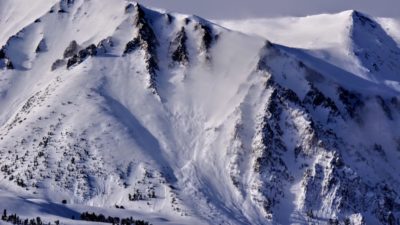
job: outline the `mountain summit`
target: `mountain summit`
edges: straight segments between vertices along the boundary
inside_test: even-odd
[[[29,1],[0,1],[0,196],[0,206],[25,217],[59,218],[63,224],[78,224],[79,212],[92,211],[110,216],[136,217],[157,224],[395,224],[400,216],[398,161],[400,154],[399,44],[379,21],[355,11],[301,18],[288,18],[263,21],[266,29],[274,24],[276,29],[270,29],[271,42],[268,37],[239,29],[240,22],[228,29],[199,17],[159,11],[125,0],[86,0],[36,1],[27,8],[21,7]],[[323,39],[331,35],[312,36],[325,28],[315,26],[316,32],[304,32],[323,21],[336,35],[330,39]],[[292,24],[297,24],[297,41],[278,37]]]

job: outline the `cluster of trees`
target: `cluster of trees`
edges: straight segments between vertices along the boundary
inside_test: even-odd
[[[134,195],[128,194],[128,197],[131,202],[132,201],[137,201],[144,200],[146,199],[144,195],[137,190],[136,193],[132,194]]]
[[[134,194],[128,194],[128,197],[130,201],[138,201],[150,199],[154,198],[158,198],[157,197],[154,190],[149,190],[149,193],[148,191],[147,196],[139,191],[140,190],[136,189]]]
[[[110,217],[110,216],[107,217],[101,214],[98,215],[94,213],[85,212],[80,215],[80,220],[95,222],[112,223],[110,224],[117,225],[151,225],[150,223],[143,220],[136,220],[131,217],[129,218]],[[3,221],[11,223],[15,225],[59,225],[60,223],[58,220],[53,223],[45,222],[43,222],[41,218],[37,217],[32,219],[24,219],[20,218],[17,214],[12,214],[8,215],[6,209],[4,209],[1,219]]]
[[[7,222],[11,223],[15,225],[42,225],[47,224],[45,225],[50,225],[53,223],[46,223],[42,221],[40,217],[38,217],[31,219],[24,219],[20,218],[17,214],[12,214],[8,215],[6,210],[5,208],[1,217],[1,220]],[[59,221],[55,221],[54,225],[59,225]]]
[[[82,220],[96,222],[110,223],[114,225],[150,225],[150,223],[142,220],[136,220],[131,217],[129,218],[124,218],[120,219],[119,217],[111,217],[109,216],[107,217],[102,214],[96,215],[98,214],[93,213],[85,212],[80,215],[80,219]]]

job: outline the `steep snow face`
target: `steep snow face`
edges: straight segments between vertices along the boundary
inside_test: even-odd
[[[397,74],[399,66],[399,59],[398,36],[396,33],[396,20],[380,19],[371,18],[359,12],[351,10],[336,14],[310,16],[301,18],[256,19],[244,21],[219,21],[223,26],[246,33],[253,34],[267,38],[272,41],[286,46],[300,49],[305,53],[329,63],[336,67],[340,68],[358,77],[398,90],[399,78]],[[387,27],[393,27],[392,31]]]
[[[397,18],[377,18],[377,20],[381,25],[386,32],[395,40],[399,47],[400,43],[400,20]]]
[[[354,64],[354,58],[349,56],[351,44],[351,40],[349,40],[349,33],[352,26],[351,15],[354,11],[347,11],[337,14],[326,14],[303,17],[271,18],[265,19],[253,19],[238,21],[216,21],[221,25],[231,29],[266,38],[272,42],[295,48],[304,49],[309,53],[323,60],[345,69],[351,72],[359,72],[358,64]]]
[[[261,37],[268,37],[269,40],[286,46],[307,49],[328,49],[346,45],[346,38],[343,34],[349,29],[351,24],[349,20],[352,11],[347,11],[337,14],[326,14],[303,17],[265,18],[267,19],[253,19],[233,21],[216,21],[220,24],[231,29],[238,30],[242,32],[257,35]],[[324,23],[324,27],[320,25]]]
[[[361,13],[354,11],[352,15],[353,24],[352,28],[351,37],[353,41],[353,49],[354,54],[358,59],[361,64],[367,71],[366,75],[369,80],[379,83],[395,83],[399,84],[400,79],[397,71],[400,69],[400,50],[397,44],[393,38],[387,34],[380,24],[364,15]]]
[[[0,172],[1,197],[10,209],[28,217],[39,211],[46,211],[49,218],[62,217],[66,223],[76,224],[68,219],[86,206],[93,210],[115,215],[136,215],[155,223],[184,224],[247,224],[334,223],[361,224],[392,223],[400,216],[398,197],[398,174],[400,105],[394,75],[387,70],[394,63],[397,47],[370,18],[353,11],[340,14],[340,23],[334,23],[333,15],[321,15],[320,19],[338,30],[336,38],[324,37],[309,46],[285,46],[272,43],[259,36],[234,32],[197,17],[151,10],[130,1],[118,0],[108,1],[62,0],[50,5],[46,2],[37,2],[41,7],[28,13],[38,17],[24,20],[24,25],[12,34],[0,34],[4,44],[0,51]],[[394,57],[382,63],[382,72],[365,71],[382,54]],[[361,54],[375,54],[371,62],[355,55],[347,58],[346,53],[355,49]],[[383,38],[382,52],[378,52],[372,43],[373,38]],[[18,15],[17,7],[21,2],[4,2],[8,9]],[[65,213],[42,209],[47,206],[63,209]],[[313,36],[301,37],[302,30],[295,34],[305,43]],[[370,77],[379,77],[385,81],[392,79],[390,84],[378,82]],[[126,211],[111,210],[116,205],[123,205]],[[331,58],[321,58],[318,52],[326,52]],[[282,19],[278,27],[291,27]],[[1,25],[10,29],[16,27],[6,22]],[[304,18],[317,26],[316,19]],[[28,206],[24,209],[19,207],[21,201]],[[68,205],[57,205],[65,199]]]
[[[41,0],[30,2],[23,0],[4,0],[0,2],[0,27],[2,35],[1,34],[0,45],[6,44],[5,43],[9,37],[15,34],[23,28],[47,12],[51,6],[55,4],[58,0]]]

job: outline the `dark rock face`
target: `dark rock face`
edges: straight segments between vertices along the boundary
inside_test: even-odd
[[[393,120],[393,113],[391,109],[388,104],[382,96],[376,96],[376,99],[378,103],[381,107],[387,117],[391,120]]]
[[[355,22],[358,22],[364,26],[368,25],[369,26],[372,28],[376,28],[377,26],[377,24],[372,20],[366,16],[361,13],[357,11],[355,11],[352,13],[352,17]]]
[[[87,47],[83,49],[80,49],[80,47],[77,43],[76,41],[72,41],[69,45],[64,52],[63,57],[65,58],[62,60],[56,60],[53,64],[50,70],[54,70],[65,64],[65,60],[66,62],[67,68],[69,68],[73,66],[81,63],[86,59],[91,56],[96,56],[99,52],[97,47],[95,46],[97,45],[92,44]],[[98,44],[100,45],[103,41],[102,41]]]
[[[188,25],[191,21],[191,19],[190,18],[186,18],[184,19],[185,25]]]
[[[10,70],[16,69],[15,68],[12,62],[10,62],[12,61],[7,59],[6,62],[6,68]]]
[[[202,50],[209,51],[213,42],[215,39],[215,37],[211,28],[207,25],[205,25],[200,23],[195,25],[195,30],[199,30],[201,33],[202,44],[201,46]]]
[[[255,200],[261,203],[268,219],[273,219],[274,209],[280,202],[280,199],[285,198],[285,194],[283,191],[283,187],[289,183],[293,179],[287,166],[282,157],[283,154],[289,150],[283,139],[285,127],[282,127],[282,121],[285,121],[284,112],[288,110],[292,107],[301,103],[297,95],[293,92],[284,88],[275,82],[270,78],[266,88],[272,90],[272,92],[269,103],[266,106],[265,114],[259,127],[256,135],[261,137],[252,148],[256,158],[255,157],[254,172],[260,175],[262,184],[257,188],[262,197]],[[298,146],[298,148],[304,148],[307,146]],[[295,154],[294,150],[291,154]]]
[[[139,4],[137,3],[134,8],[136,13],[134,24],[137,26],[139,26],[140,23],[147,24],[147,21],[145,17],[146,17],[143,7]]]
[[[57,59],[52,65],[51,67],[51,71],[53,71],[65,65],[66,64],[65,60],[61,59]]]
[[[212,46],[218,39],[218,34],[214,34],[213,28],[206,24],[204,24],[201,22],[200,22],[195,25],[195,30],[199,32],[201,37],[201,43],[200,50],[206,53],[206,60],[209,61],[211,60],[210,51],[210,50]]]
[[[0,49],[0,59],[5,59],[6,57],[5,50],[4,52],[4,47]]]
[[[354,93],[341,87],[338,88],[339,97],[343,104],[344,104],[345,108],[350,116],[351,118],[355,118],[357,115],[357,111],[363,107],[364,105],[363,101],[361,99],[360,95],[356,93]]]
[[[187,64],[189,61],[188,51],[186,46],[187,36],[184,27],[182,27],[180,31],[177,34],[175,38],[170,44],[170,51],[172,52],[172,56],[171,56],[173,61],[182,64]]]
[[[146,19],[145,14],[143,10],[140,5],[137,5],[137,14],[135,19],[135,23],[138,28],[138,37],[141,44],[142,48],[145,48],[150,54],[155,55],[156,49],[156,48],[159,44],[155,34],[148,20]]]
[[[140,48],[144,50],[150,54],[153,58],[156,58],[156,48],[159,44],[155,34],[149,22],[146,20],[145,13],[140,5],[138,4],[135,9],[136,9],[136,15],[134,24],[138,29],[138,34],[136,38],[128,43],[125,49],[124,54],[131,53],[134,49],[135,51],[135,46],[140,46]]]
[[[125,13],[130,13],[134,11],[135,6],[131,3],[129,3],[125,8]]]
[[[72,57],[68,59],[67,64],[67,68],[69,68],[74,65],[76,64],[80,64],[81,63],[90,56],[96,56],[97,54],[97,49],[95,45],[93,44],[90,45],[84,49],[80,50],[77,54],[73,55]]]
[[[69,8],[74,4],[75,0],[61,0],[59,4],[59,8],[58,13],[66,13],[68,12],[68,8]]]
[[[67,48],[65,50],[63,56],[64,58],[68,58],[73,56],[78,53],[79,46],[75,40],[74,40],[72,41],[71,41]]]
[[[107,37],[109,38],[106,38],[100,41],[97,45],[97,53],[100,54],[104,54],[108,53],[111,49],[113,46],[114,48],[114,43],[111,37]]]
[[[136,15],[134,23],[138,29],[138,35],[131,41],[127,43],[124,51],[124,55],[132,52],[140,48],[145,52],[145,56],[147,65],[147,70],[150,75],[150,89],[151,87],[155,93],[156,91],[156,72],[159,68],[158,67],[157,48],[159,45],[158,41],[149,21],[146,18],[145,12],[141,6],[138,3],[135,7]]]
[[[81,49],[78,53],[78,56],[83,59],[84,58],[85,58],[89,56],[96,56],[97,54],[97,47],[93,44],[90,45],[86,48],[82,50]]]
[[[165,15],[164,13],[167,23],[167,24],[171,24],[174,20],[175,18],[170,15],[171,14],[166,13]]]
[[[133,40],[129,41],[126,45],[124,52],[124,54],[128,54],[136,50],[140,47],[140,42],[138,38],[134,38]]]
[[[329,122],[331,118],[333,118],[339,115],[341,113],[340,112],[334,101],[328,97],[327,98],[324,94],[311,84],[310,83],[311,88],[309,92],[306,95],[303,101],[304,106],[305,105],[309,105],[314,109],[318,108],[316,107],[321,107],[325,108],[329,110],[329,117],[327,122]]]
[[[72,66],[76,64],[79,64],[80,59],[79,58],[77,55],[76,55],[72,56],[72,57],[68,59],[67,64],[67,69],[68,69]]]
[[[0,50],[0,70],[3,66],[4,67],[11,70],[16,68],[14,66],[14,65],[11,60],[7,57],[5,49],[5,46],[3,46]]]
[[[42,52],[47,51],[47,46],[45,40],[46,39],[42,39],[39,43],[35,51],[37,53],[38,53]]]

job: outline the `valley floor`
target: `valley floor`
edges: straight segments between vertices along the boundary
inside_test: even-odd
[[[33,196],[18,196],[9,192],[0,189],[0,205],[1,215],[6,208],[8,216],[15,213],[24,220],[40,217],[45,224],[49,223],[54,224],[55,221],[59,221],[63,225],[76,225],[105,224],[103,223],[79,220],[81,213],[86,212],[94,213],[98,215],[101,214],[112,217],[127,218],[131,217],[136,220],[143,220],[155,225],[172,224],[176,225],[185,224],[204,224],[195,219],[187,217],[175,217],[167,215],[154,214],[135,211],[125,209],[109,208],[102,208],[72,204],[66,204],[50,202],[44,200],[40,198],[36,198]],[[0,225],[7,225],[12,224],[0,220]]]

